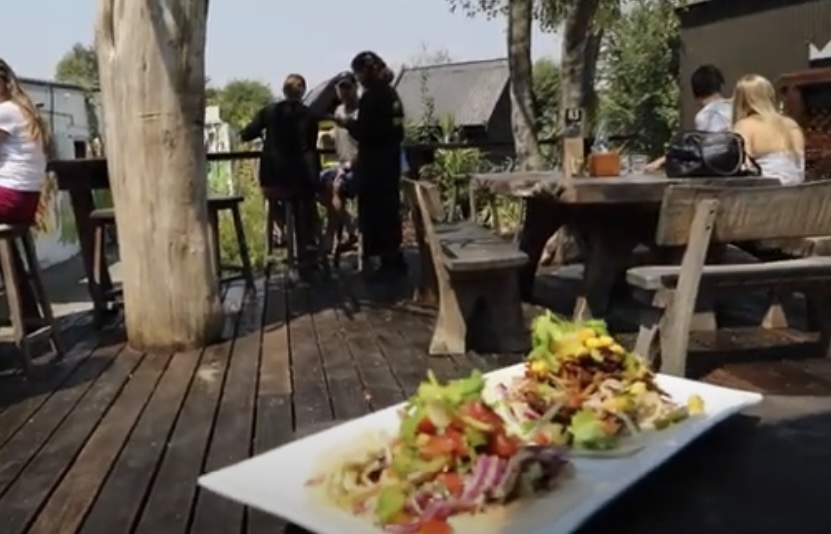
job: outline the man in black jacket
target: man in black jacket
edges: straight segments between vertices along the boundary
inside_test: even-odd
[[[365,258],[380,257],[380,270],[371,273],[370,279],[376,279],[405,272],[406,266],[401,250],[402,233],[400,207],[401,149],[404,133],[404,113],[400,99],[388,79],[389,69],[377,54],[367,51],[359,54],[352,60],[352,70],[364,89],[359,105],[357,119],[338,121],[347,128],[358,143],[358,153],[354,178],[357,188],[359,224],[363,241],[363,251]]]
[[[298,259],[302,265],[308,262],[313,251],[316,222],[316,190],[320,173],[320,158],[317,146],[319,125],[318,119],[302,101],[306,91],[306,82],[299,74],[290,74],[283,85],[284,100],[264,106],[240,134],[243,141],[251,141],[264,135],[259,174],[260,184],[268,201],[270,213],[284,199],[288,199],[294,214],[295,226],[295,236],[286,236],[288,240],[296,237]]]

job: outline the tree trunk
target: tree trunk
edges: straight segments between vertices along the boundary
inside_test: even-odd
[[[568,9],[564,23],[561,59],[561,85],[560,120],[563,125],[566,110],[570,108],[585,108],[594,89],[594,79],[599,52],[600,42],[602,35],[593,31],[593,23],[601,0],[578,0]],[[588,121],[584,121],[584,127],[588,125]]]
[[[96,33],[109,172],[122,257],[126,328],[129,344],[140,351],[177,351],[201,347],[216,341],[221,334],[222,318],[217,277],[210,254],[207,225],[207,165],[204,147],[205,72],[204,61],[207,13],[207,0],[99,0]]]
[[[532,35],[532,0],[510,0],[508,16],[508,40],[510,75],[510,93],[512,109],[512,131],[519,168],[523,170],[541,170],[545,163],[536,137],[532,85],[531,39]]]

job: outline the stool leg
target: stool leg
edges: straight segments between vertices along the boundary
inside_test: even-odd
[[[243,275],[245,278],[247,289],[253,292],[255,288],[253,273],[248,246],[241,216],[239,209],[239,205],[233,205],[232,212],[233,222],[240,256],[242,265]]]
[[[21,239],[24,251],[24,255],[27,266],[29,278],[33,288],[37,302],[43,317],[50,329],[50,337],[52,346],[58,358],[64,357],[65,351],[51,306],[51,302],[48,299],[33,240],[30,232],[26,232]]]
[[[220,248],[219,231],[219,219],[217,211],[209,208],[208,212],[209,232],[209,243],[217,276],[221,285],[222,281],[222,274]]]
[[[107,269],[106,256],[105,252],[106,244],[106,235],[104,225],[100,222],[96,222],[94,232],[93,268],[93,282],[100,294],[102,287],[102,281],[105,269]],[[101,295],[105,301],[107,296]]]
[[[13,239],[0,239],[0,268],[3,274],[9,310],[13,331],[13,336],[15,344],[21,352],[24,374],[30,375],[32,364],[26,334],[26,328],[22,306],[22,296],[20,292],[20,274],[16,268],[13,257],[15,253]]]

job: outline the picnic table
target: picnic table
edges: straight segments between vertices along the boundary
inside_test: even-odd
[[[607,310],[612,289],[617,277],[626,267],[636,246],[640,244],[650,244],[654,237],[662,200],[666,189],[673,184],[687,183],[691,180],[669,178],[658,175],[638,174],[606,178],[565,177],[561,171],[517,172],[473,174],[469,186],[472,199],[480,191],[521,199],[525,205],[525,218],[519,244],[520,249],[529,256],[529,263],[520,273],[520,292],[527,301],[532,299],[534,278],[546,242],[559,228],[566,225],[580,237],[586,246],[584,252],[583,289],[574,314],[580,318],[603,315]],[[695,185],[763,186],[779,184],[777,180],[760,177],[733,177],[695,178]]]
[[[831,519],[822,490],[831,474],[831,451],[827,446],[831,436],[831,397],[765,396],[762,403],[727,421],[706,434],[606,507],[575,533],[582,534],[609,532],[648,534],[687,534],[780,533],[798,525],[800,534],[824,534],[831,531]],[[315,534],[290,523],[285,530],[286,534]],[[323,429],[328,425],[317,425],[297,431],[298,438]]]
[[[48,163],[48,170],[55,175],[59,190],[66,191],[69,195],[76,226],[88,288],[93,305],[93,312],[98,323],[107,311],[107,295],[112,293],[112,281],[107,270],[101,272],[101,288],[96,288],[94,282],[94,229],[90,215],[96,208],[93,196],[93,190],[106,190],[110,188],[107,163],[106,158],[88,158],[84,159],[54,160]],[[257,158],[261,155],[259,151],[207,153],[208,162],[219,161],[230,161]]]

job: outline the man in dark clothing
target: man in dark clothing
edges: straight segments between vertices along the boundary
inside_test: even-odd
[[[381,257],[380,275],[402,273],[406,267],[401,250],[402,233],[400,207],[401,146],[404,134],[404,115],[402,105],[397,93],[388,80],[389,69],[378,55],[372,52],[362,52],[353,59],[351,67],[364,89],[359,105],[357,118],[352,120],[339,120],[340,124],[346,127],[358,143],[358,153],[354,178],[358,196],[358,216],[363,242],[364,258]]]
[[[306,263],[313,248],[317,218],[315,198],[320,168],[320,158],[317,148],[319,120],[302,101],[306,91],[305,81],[301,75],[294,74],[287,76],[283,89],[285,100],[269,104],[261,109],[253,119],[239,134],[243,141],[250,141],[265,135],[260,164],[259,179],[271,213],[285,198],[290,203],[295,220],[295,236],[285,236],[289,239],[296,238],[297,252],[301,264]]]

